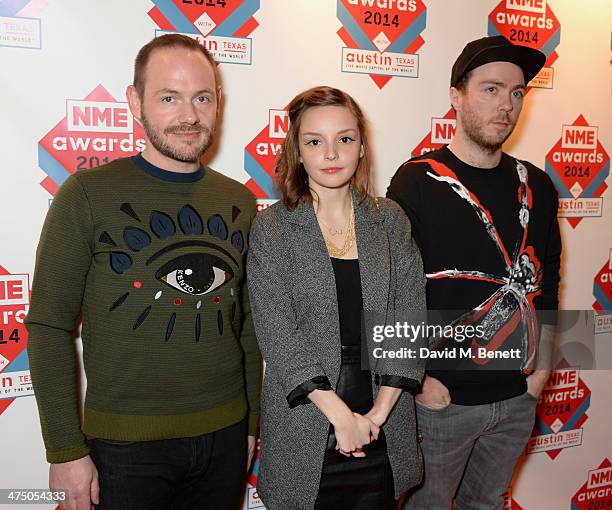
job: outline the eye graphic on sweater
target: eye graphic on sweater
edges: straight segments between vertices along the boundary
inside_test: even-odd
[[[229,265],[219,258],[213,255],[201,253],[192,253],[175,258],[162,266],[156,273],[155,277],[169,286],[189,295],[205,295],[221,287],[232,279],[234,274]]]
[[[175,214],[158,210],[149,211],[148,222],[142,220],[130,203],[122,203],[119,210],[129,217],[129,223],[113,236],[123,241],[125,248],[121,248],[106,230],[99,235],[98,242],[112,247],[108,259],[111,273],[126,279],[127,287],[109,305],[110,312],[128,308],[132,310],[141,302],[143,307],[137,314],[126,317],[134,331],[156,314],[170,312],[165,328],[165,342],[170,340],[179,321],[191,320],[196,343],[200,340],[202,333],[215,330],[208,324],[203,326],[203,313],[213,309],[216,316],[214,322],[219,335],[223,335],[226,321],[233,321],[236,313],[238,293],[233,287],[224,295],[214,293],[232,282],[240,268],[246,242],[244,233],[233,225],[242,212],[236,205],[231,207],[231,223],[226,220],[230,215],[214,214],[204,220],[195,208],[188,204],[184,205]],[[132,307],[123,307],[128,302]],[[147,274],[152,279],[147,281]]]

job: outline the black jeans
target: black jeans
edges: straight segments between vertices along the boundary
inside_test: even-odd
[[[130,442],[95,439],[88,441],[91,457],[98,470],[100,489],[100,503],[96,508],[100,510],[194,510],[201,509],[236,510],[241,502],[246,482],[247,440],[247,419],[236,424],[212,433],[194,437],[153,441]]]

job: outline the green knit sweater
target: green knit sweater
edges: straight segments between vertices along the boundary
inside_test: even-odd
[[[249,415],[249,434],[254,434],[258,423],[261,376],[261,359],[253,329],[245,280],[245,264],[249,229],[256,210],[254,198],[244,186],[207,167],[193,174],[177,174],[156,168],[139,156],[114,161],[100,168],[72,175],[60,188],[50,207],[38,246],[30,309],[27,319],[30,368],[49,463],[67,462],[89,454],[83,434],[107,439],[133,441],[196,436],[229,426]],[[73,331],[82,312],[83,360],[87,383],[82,424],[79,417],[77,360]]]

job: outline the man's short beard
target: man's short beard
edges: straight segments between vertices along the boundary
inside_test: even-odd
[[[212,130],[199,124],[194,126],[190,125],[184,125],[172,126],[164,129],[162,133],[154,128],[148,121],[144,111],[141,111],[141,118],[142,124],[149,141],[155,149],[163,155],[174,160],[187,163],[198,162],[203,154],[208,150],[212,143],[214,134],[214,127]],[[193,146],[182,149],[175,147],[168,143],[166,136],[173,133],[188,132],[194,132],[194,130],[205,134],[204,139],[200,146]]]
[[[466,110],[461,113],[462,119],[462,127],[464,132],[469,139],[486,153],[493,154],[499,150],[514,130],[514,126],[502,140],[497,139],[493,140],[485,135],[483,126],[470,110]]]

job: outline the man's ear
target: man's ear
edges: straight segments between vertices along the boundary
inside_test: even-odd
[[[454,87],[450,87],[449,93],[449,97],[451,104],[455,111],[460,111],[461,96],[461,92],[458,89]]]
[[[219,84],[216,89],[217,109],[217,115],[219,115],[223,98],[223,95],[222,88]]]
[[[142,125],[141,119],[142,107],[140,95],[136,89],[133,85],[129,85],[126,90],[126,95],[128,102],[129,107],[132,114],[135,119]]]

